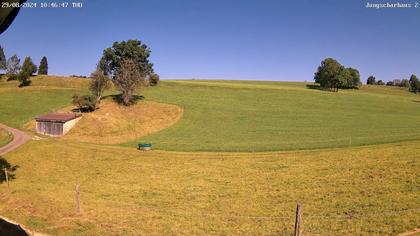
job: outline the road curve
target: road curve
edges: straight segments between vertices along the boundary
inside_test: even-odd
[[[3,155],[19,147],[24,144],[30,140],[31,140],[31,137],[27,134],[17,129],[9,127],[5,125],[0,123],[0,128],[8,131],[13,134],[13,140],[9,143],[6,145],[2,147],[0,147],[0,155]]]

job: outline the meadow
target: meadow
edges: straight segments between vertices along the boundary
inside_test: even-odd
[[[179,151],[216,151],[251,152],[344,147],[420,139],[420,97],[398,88],[373,88],[366,86],[359,90],[342,91],[335,93],[309,89],[306,83],[230,81],[165,81],[161,86],[144,91],[145,99],[179,105],[185,109],[183,117],[177,124],[163,131],[140,139],[139,141],[153,143],[157,149]],[[133,147],[138,141],[130,143]]]
[[[259,153],[195,153],[155,151],[141,152],[132,148],[62,141],[32,141],[15,152],[5,155],[8,162],[19,165],[15,180],[11,183],[12,193],[8,193],[5,185],[1,185],[0,200],[0,213],[40,232],[56,235],[271,235],[289,235],[293,234],[294,213],[297,201],[302,204],[302,226],[304,235],[394,235],[415,229],[420,223],[419,175],[420,141],[349,148],[308,151]],[[76,178],[80,186],[82,215],[76,215],[73,186]]]
[[[80,141],[81,131],[75,130],[78,138],[53,138],[41,137],[4,156],[9,163],[18,166],[9,192],[5,184],[0,185],[0,214],[36,230],[53,235],[257,235],[291,235],[293,231],[294,213],[297,201],[303,205],[302,226],[304,235],[394,235],[419,228],[420,142],[417,133],[420,128],[420,105],[418,96],[398,88],[364,86],[360,89],[333,93],[308,88],[306,83],[235,81],[164,81],[158,86],[139,91],[145,98],[138,106],[172,104],[183,109],[182,117],[173,125],[153,134],[137,138],[131,133],[126,134],[127,141],[117,144],[95,143],[95,138]],[[86,93],[87,80],[50,77],[36,77],[31,87],[22,89],[15,88],[12,82],[0,81],[0,122],[16,127],[24,128],[34,116],[69,107],[73,93]],[[75,214],[74,185],[76,179],[80,186],[82,214]],[[137,151],[134,147],[139,141],[153,143],[155,150],[148,152]],[[90,120],[107,111],[99,111],[85,117]],[[134,109],[133,117],[141,115]],[[126,123],[131,120],[120,118]]]

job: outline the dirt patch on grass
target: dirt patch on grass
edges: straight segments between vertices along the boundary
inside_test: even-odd
[[[127,142],[152,133],[157,132],[170,126],[177,122],[181,117],[183,113],[183,109],[175,105],[165,104],[148,101],[142,101],[135,105],[128,107],[121,106],[111,101],[103,101],[99,109],[94,112],[84,114],[82,118],[71,131],[62,138],[63,139],[102,144],[114,144]]]

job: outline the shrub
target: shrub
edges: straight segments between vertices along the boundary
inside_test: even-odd
[[[77,95],[73,95],[72,100],[73,105],[77,106],[78,107],[77,109],[81,112],[91,112],[95,110],[96,110],[96,106],[97,104],[96,99],[94,96],[90,95],[86,95],[80,96],[76,94]]]
[[[160,79],[159,75],[154,73],[151,75],[150,74],[149,81],[149,85],[152,86],[156,86],[158,83]]]

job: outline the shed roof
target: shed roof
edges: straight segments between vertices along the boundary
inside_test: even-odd
[[[36,117],[35,120],[41,122],[55,122],[64,123],[82,116],[81,114],[73,113],[51,113],[38,117]]]

